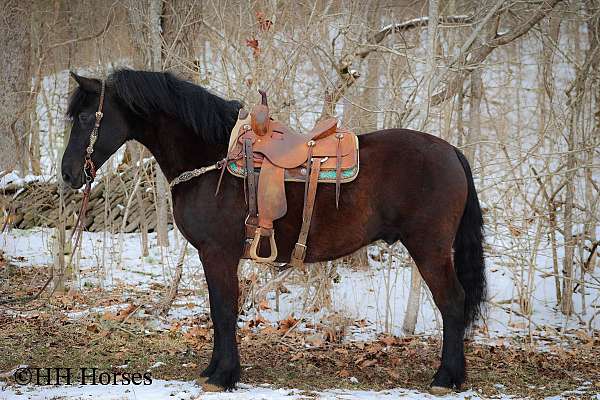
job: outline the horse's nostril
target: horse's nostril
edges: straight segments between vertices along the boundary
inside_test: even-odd
[[[66,172],[62,172],[62,178],[65,183],[70,183],[71,179],[71,176]]]

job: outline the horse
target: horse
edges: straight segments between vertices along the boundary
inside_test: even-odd
[[[335,205],[334,185],[320,185],[317,192],[306,257],[308,263],[328,261],[348,255],[377,240],[392,244],[399,240],[405,246],[430,290],[443,319],[443,336],[441,362],[432,379],[430,391],[460,389],[466,378],[464,339],[466,330],[482,313],[486,295],[483,218],[469,163],[461,151],[444,140],[425,133],[407,129],[387,129],[359,135],[360,157],[360,172],[354,181],[344,185],[338,210]],[[70,73],[78,84],[69,101],[67,115],[73,123],[61,165],[63,183],[77,189],[94,178],[88,171],[88,165],[98,168],[128,140],[138,141],[151,152],[169,182],[186,171],[213,165],[226,156],[230,134],[242,103],[224,99],[203,88],[168,73],[121,69],[113,72],[104,81]],[[244,249],[246,208],[244,181],[227,173],[221,177],[219,194],[214,193],[221,175],[218,171],[212,171],[171,187],[174,221],[185,238],[197,249],[204,271],[209,292],[210,316],[214,326],[213,349],[210,361],[199,378],[207,387],[232,390],[240,378],[240,362],[236,336],[239,294],[237,268]],[[276,262],[288,262],[301,226],[304,186],[302,182],[286,182],[288,213],[275,222],[279,251]]]

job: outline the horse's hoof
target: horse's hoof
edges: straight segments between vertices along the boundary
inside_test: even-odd
[[[195,380],[197,384],[197,385],[201,386],[202,384],[206,383],[206,381],[210,378],[208,377],[201,376]]]
[[[201,383],[201,386],[204,392],[223,392],[224,390],[225,389],[219,386],[206,382],[203,383]]]
[[[429,392],[434,395],[437,396],[444,396],[449,394],[452,393],[452,389],[446,387],[438,386],[432,386],[429,388]]]

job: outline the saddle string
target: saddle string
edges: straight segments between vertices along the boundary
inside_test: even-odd
[[[226,165],[229,161],[229,157],[226,156],[221,162],[222,163],[221,170],[214,195],[215,197],[218,196],[223,176],[226,169],[225,167]]]
[[[237,155],[232,155],[229,153],[220,161],[221,165],[221,170],[217,185],[214,196],[218,196],[218,195],[223,177],[227,164],[231,161],[235,161],[239,159],[243,158],[243,151],[239,151]],[[245,202],[247,205],[246,190],[246,183],[244,179],[244,186]]]

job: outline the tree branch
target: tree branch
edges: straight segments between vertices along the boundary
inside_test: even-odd
[[[502,35],[497,35],[492,39],[485,42],[482,46],[471,51],[465,55],[465,59],[468,59],[468,63],[463,70],[454,77],[442,91],[432,96],[431,100],[431,104],[435,106],[454,96],[457,92],[460,85],[465,76],[485,60],[494,49],[512,42],[525,34],[551,12],[554,8],[561,0],[545,0],[534,14],[523,24]]]
[[[386,26],[381,29],[368,40],[368,45],[363,47],[354,53],[355,55],[363,59],[369,55],[372,51],[376,50],[376,47],[372,46],[381,43],[386,38],[393,33],[403,32],[422,27],[428,26],[429,20],[429,16],[424,16],[399,23]],[[455,15],[453,16],[440,16],[438,20],[439,24],[438,27],[443,27],[443,25],[460,25],[472,23],[474,20],[474,15]]]
[[[52,45],[45,49],[45,54],[52,50],[59,47],[75,43],[82,42],[90,40],[97,38],[101,36],[107,32],[113,19],[109,16],[104,27],[96,33],[87,36],[75,38],[58,43]]]
[[[360,76],[359,72],[350,68],[352,63],[352,59],[356,57],[363,60],[373,52],[377,50],[378,44],[393,33],[408,31],[409,30],[428,26],[429,20],[429,16],[425,16],[386,26],[382,28],[367,40],[368,44],[360,48],[351,55],[344,56],[338,64],[337,70],[339,78],[335,85],[332,93],[326,92],[325,99],[325,103],[319,119],[332,115],[337,103],[343,96],[347,89],[353,85]],[[439,25],[456,25],[470,23],[475,19],[472,15],[457,15],[453,16],[443,16],[438,18]]]

